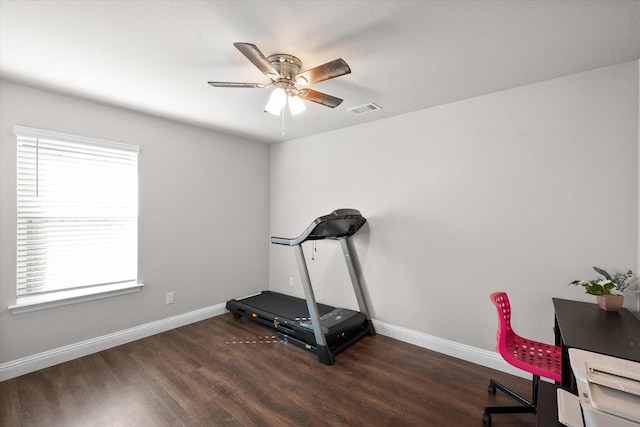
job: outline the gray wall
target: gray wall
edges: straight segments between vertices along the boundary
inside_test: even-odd
[[[340,207],[358,208],[368,219],[368,227],[354,237],[376,320],[491,351],[495,345],[495,310],[487,298],[492,291],[507,290],[515,309],[513,326],[522,335],[552,343],[553,297],[592,301],[578,288],[566,286],[573,279],[594,276],[592,264],[609,270],[637,269],[638,187],[638,62],[634,61],[458,102],[324,134],[278,144],[271,147],[271,234],[286,237],[296,237],[314,218]],[[319,241],[314,261],[308,261],[318,300],[353,307],[355,303],[338,244]],[[303,295],[291,248],[273,245],[270,249],[270,289]],[[625,304],[631,308],[636,305],[631,296]],[[303,247],[310,259],[311,244]],[[294,278],[295,286],[289,287],[289,276]]]
[[[5,362],[224,302],[229,299],[254,293],[267,286],[268,204],[269,155],[267,146],[189,126],[5,81],[0,81],[0,232],[0,363]],[[15,184],[15,137],[12,130],[15,124],[125,143],[140,145],[139,172],[139,278],[146,286],[138,293],[18,315],[11,314],[6,307],[15,303],[15,249],[16,245]],[[175,291],[175,304],[165,306],[165,293]]]

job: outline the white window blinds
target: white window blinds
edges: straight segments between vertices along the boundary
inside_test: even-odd
[[[137,279],[137,235],[138,191],[137,160],[139,147],[17,126],[13,129],[17,136],[17,296],[22,296],[133,281]]]

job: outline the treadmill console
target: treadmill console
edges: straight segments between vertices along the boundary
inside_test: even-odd
[[[355,234],[366,222],[366,217],[365,219],[357,209],[338,209],[329,214],[315,219],[300,236],[293,238],[271,237],[272,243],[293,246],[299,245],[308,240],[336,239],[347,238]]]

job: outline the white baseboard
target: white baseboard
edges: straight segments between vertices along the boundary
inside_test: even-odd
[[[153,322],[95,338],[54,349],[12,361],[0,364],[0,381],[6,380],[94,353],[180,327],[225,313],[225,302],[216,305]]]
[[[120,345],[223,314],[226,312],[225,303],[216,305],[175,316],[84,341],[61,347],[12,361],[0,364],[0,381],[6,380]],[[408,343],[497,370],[525,378],[531,376],[506,363],[497,353],[477,348],[375,320],[372,320],[377,333]]]
[[[390,324],[376,320],[372,320],[377,333],[424,348],[483,366],[524,378],[530,379],[531,375],[510,365],[496,352],[489,351],[459,343],[423,333]]]

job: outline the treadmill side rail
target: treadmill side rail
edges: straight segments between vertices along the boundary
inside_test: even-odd
[[[312,287],[306,263],[304,257],[304,253],[301,245],[297,245],[295,248],[296,259],[301,277],[301,280],[308,308],[310,318],[317,346],[318,356],[318,360],[325,365],[330,365],[334,363],[334,358],[328,348],[325,335],[321,329],[321,321],[319,312]]]
[[[346,238],[340,240],[341,245],[352,283],[358,305],[361,313],[363,313],[369,323],[369,327],[371,335],[375,335],[375,331],[371,322],[370,312],[368,306],[359,277],[358,271],[356,269],[350,247],[351,242]]]

